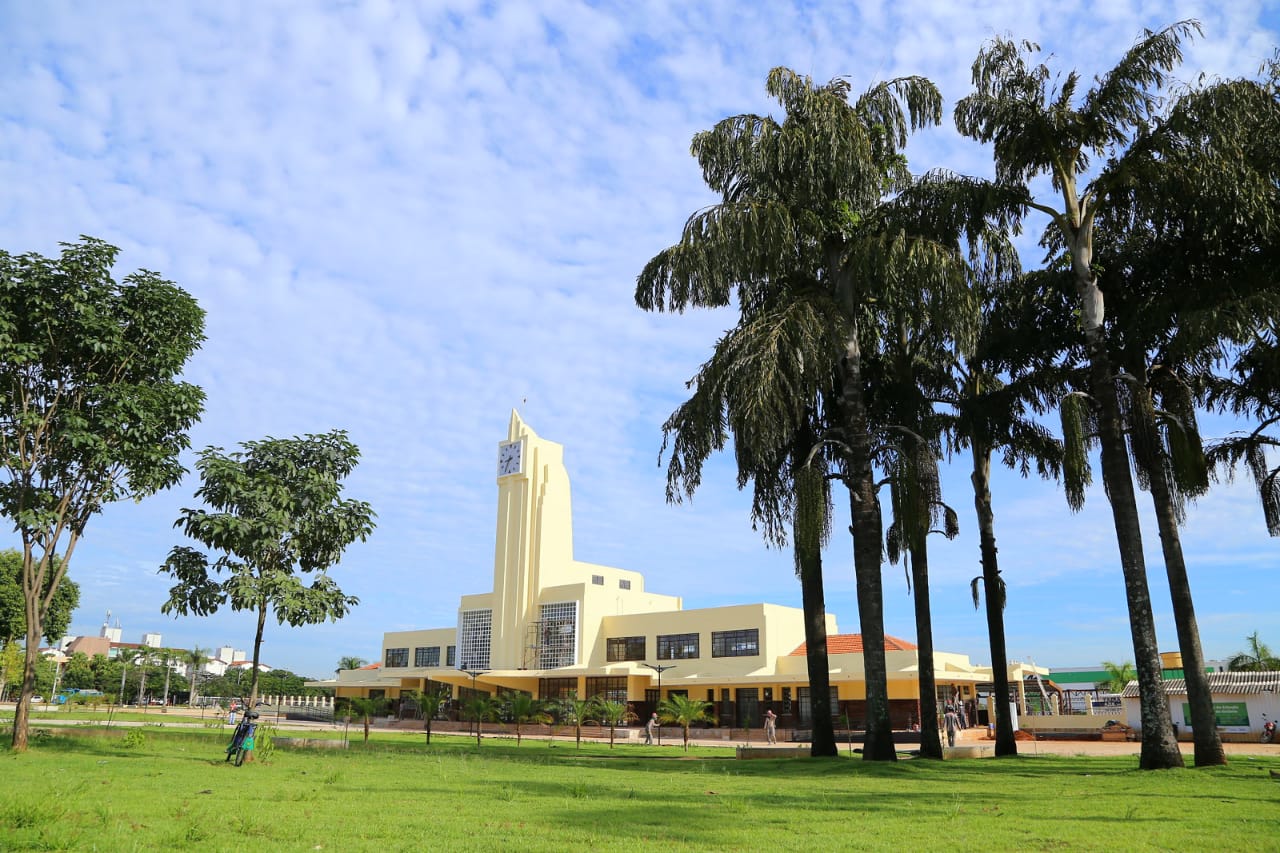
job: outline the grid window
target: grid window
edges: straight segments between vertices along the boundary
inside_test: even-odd
[[[539,682],[539,700],[562,700],[576,694],[578,687],[578,678],[541,678]]]
[[[633,636],[629,637],[607,638],[607,662],[634,661],[643,660],[646,656],[646,644],[644,636]]]
[[[438,667],[440,664],[440,646],[433,646],[431,647],[419,647],[415,648],[414,659],[414,667]]]
[[[577,643],[577,601],[571,601],[541,605],[541,620],[539,641],[538,668],[543,669],[550,669],[573,665],[576,661]]]
[[[446,654],[446,667],[452,667],[456,666],[456,646],[448,644]]]
[[[678,659],[695,659],[700,656],[699,645],[699,634],[695,633],[663,635],[657,636],[658,648],[658,658],[663,660]]]
[[[625,703],[627,699],[627,677],[590,677],[586,679],[586,687],[588,696],[605,700]]]
[[[408,667],[408,647],[405,648],[387,648],[385,651],[385,666],[389,668],[396,667]]]
[[[490,652],[492,625],[492,609],[480,609],[461,612],[458,633],[461,667],[468,669],[486,669],[490,667]]]
[[[623,590],[631,590],[631,581],[628,579],[619,579],[619,588]]]
[[[592,574],[591,580],[593,585],[599,585],[603,586],[605,582],[604,576],[597,574]]]
[[[717,632],[712,632],[712,657],[754,656],[759,654],[759,629],[744,629],[740,630]]]

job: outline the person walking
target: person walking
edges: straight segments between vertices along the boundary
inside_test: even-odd
[[[953,705],[947,705],[944,717],[944,726],[946,733],[949,747],[955,747],[956,733],[960,726],[960,720]]]
[[[654,736],[659,725],[657,712],[653,712],[646,724],[645,731],[645,745],[654,745]]]
[[[764,719],[764,733],[768,744],[776,744],[776,724],[777,718],[772,709],[766,711]]]

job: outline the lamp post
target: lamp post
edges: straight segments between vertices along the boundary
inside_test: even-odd
[[[662,698],[662,675],[665,671],[676,668],[676,665],[655,665],[644,663],[643,666],[655,671],[658,676],[658,700],[660,705]],[[661,727],[659,724],[658,729],[658,746],[661,746]]]
[[[488,670],[482,669],[473,669],[465,664],[458,669],[464,673],[470,676],[472,680],[473,686],[472,702],[476,702],[478,691],[476,685],[477,677],[488,672]],[[481,737],[481,732],[478,706],[474,706],[476,710],[474,717],[476,729],[477,745],[479,748]]]

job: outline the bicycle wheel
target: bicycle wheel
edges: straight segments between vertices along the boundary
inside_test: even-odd
[[[234,765],[238,767],[242,765],[244,760],[246,751],[242,748],[236,748],[235,755]]]

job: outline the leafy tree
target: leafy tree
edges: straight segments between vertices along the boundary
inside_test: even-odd
[[[1111,187],[1133,178],[1126,170],[1129,141],[1147,125],[1159,105],[1159,92],[1171,70],[1181,61],[1181,42],[1200,31],[1197,22],[1183,21],[1158,32],[1148,32],[1088,91],[1078,96],[1079,76],[1073,72],[1062,78],[1053,76],[1045,64],[1031,64],[1039,46],[997,38],[984,45],[973,65],[974,92],[957,103],[954,121],[962,134],[993,145],[997,182],[1023,193],[1022,204],[1049,217],[1049,242],[1063,246],[1073,279],[1088,368],[1089,397],[1069,396],[1063,403],[1064,428],[1083,434],[1082,422],[1096,423],[1104,483],[1110,501],[1120,554],[1141,698],[1143,739],[1139,765],[1146,770],[1183,766],[1162,684],[1158,650],[1116,374],[1108,344],[1103,287],[1094,258],[1095,227]],[[1056,207],[1031,193],[1032,180],[1047,174],[1061,201]],[[1106,167],[1090,181],[1085,177],[1092,157],[1106,158]],[[1082,495],[1069,489],[1068,495],[1076,507]]]
[[[0,643],[6,643],[11,640],[26,638],[26,608],[22,585],[23,566],[24,562],[21,552],[13,549],[0,550]],[[78,585],[64,574],[62,581],[52,593],[48,610],[43,620],[43,638],[50,643],[55,642],[66,633],[72,616],[79,603],[80,591]],[[42,597],[47,597],[50,591],[47,587],[61,568],[61,558],[54,557]]]
[[[26,654],[22,693],[13,728],[13,748],[22,751],[27,747],[28,711],[40,641],[76,547],[90,519],[110,502],[147,496],[175,484],[184,472],[178,456],[188,445],[187,432],[200,415],[204,396],[199,388],[178,380],[185,363],[202,342],[203,312],[186,292],[152,272],[137,272],[117,283],[110,274],[119,250],[102,241],[87,237],[65,245],[59,259],[0,252],[0,514],[12,522],[21,542]]]
[[[1129,682],[1135,680],[1137,675],[1132,663],[1127,661],[1121,664],[1117,664],[1111,661],[1105,661],[1101,664],[1108,677],[1105,686],[1109,693],[1122,694]]]
[[[614,700],[606,700],[601,698],[596,701],[595,706],[596,711],[603,723],[609,727],[610,735],[610,749],[614,746],[616,727],[630,721],[634,721],[639,718],[626,703]]]
[[[850,104],[848,82],[839,78],[821,87],[787,69],[777,67],[768,75],[767,90],[786,110],[785,122],[749,115],[726,118],[712,131],[695,136],[693,149],[708,185],[723,201],[689,217],[680,243],[655,256],[640,275],[635,300],[644,309],[682,311],[691,306],[720,307],[736,302],[743,312],[740,331],[773,335],[773,345],[754,348],[732,333],[717,345],[718,352],[737,349],[742,357],[724,361],[730,371],[751,371],[769,380],[758,386],[760,412],[749,420],[721,416],[726,397],[714,393],[702,411],[704,427],[690,447],[704,456],[724,445],[724,425],[751,433],[735,437],[740,484],[769,471],[783,471],[776,481],[790,481],[783,462],[800,427],[818,411],[819,395],[827,392],[832,434],[822,436],[849,490],[859,608],[865,652],[868,728],[863,758],[894,761],[884,650],[881,523],[876,493],[862,362],[864,339],[873,340],[874,314],[908,278],[914,287],[946,266],[935,246],[906,238],[870,214],[886,195],[910,179],[901,153],[908,131],[940,120],[941,98],[933,84],[921,78],[901,78],[874,86]],[[806,548],[801,586],[816,565]],[[699,474],[695,467],[688,483],[696,489]]]
[[[531,694],[521,691],[515,691],[503,695],[501,703],[501,713],[513,722],[517,737],[517,746],[521,746],[522,732],[522,725],[547,723],[551,719],[542,702],[533,698]]]
[[[1260,641],[1259,632],[1255,632],[1246,638],[1249,645],[1248,649],[1233,656],[1228,663],[1228,670],[1233,671],[1275,671],[1280,670],[1280,659],[1273,654],[1268,646]]]
[[[683,733],[684,751],[689,751],[690,727],[695,723],[712,721],[714,717],[712,703],[701,700],[692,699],[683,694],[673,693],[659,703],[657,710],[660,718],[663,722],[681,726]]]
[[[161,570],[178,579],[161,611],[178,615],[210,615],[224,605],[258,615],[252,659],[251,704],[258,696],[260,651],[267,615],[273,611],[279,624],[296,626],[340,619],[359,599],[345,595],[328,574],[351,542],[365,540],[373,530],[374,513],[368,503],[341,498],[343,482],[358,462],[359,451],[342,430],[290,439],[271,438],[242,444],[242,450],[228,453],[217,447],[205,448],[196,464],[203,481],[196,493],[212,509],[184,509],[176,525],[189,537],[222,554],[211,563],[205,553],[186,546],[175,546]]]
[[[90,658],[85,652],[74,652],[63,666],[62,686],[66,689],[94,689],[94,676]]]

